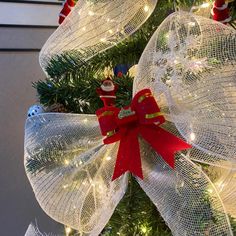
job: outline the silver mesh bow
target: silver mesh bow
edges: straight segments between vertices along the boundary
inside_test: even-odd
[[[194,146],[190,151],[176,153],[176,169],[172,169],[141,139],[141,151],[144,180],[137,179],[140,185],[156,206],[170,228],[173,235],[179,236],[202,235],[219,236],[233,235],[229,221],[228,214],[236,217],[235,192],[235,154],[236,100],[235,96],[236,56],[236,36],[235,31],[221,24],[202,17],[182,12],[178,12],[167,17],[154,34],[147,46],[139,62],[138,73],[134,82],[134,94],[144,88],[150,88],[168,121],[162,127],[175,135],[182,136]],[[127,184],[127,174],[114,181],[111,181],[119,143],[103,146],[96,116],[90,115],[56,114],[39,114],[38,116],[27,119],[25,133],[25,163],[26,171],[38,201],[47,214],[56,220],[78,230],[81,235],[97,236],[105,226],[126,190]],[[209,165],[205,174],[203,167],[198,164],[198,162]],[[34,168],[30,169],[33,164]]]
[[[25,234],[25,236],[46,236],[46,235],[41,233],[37,227],[36,227],[32,224],[30,224]],[[48,236],[50,236],[49,234]]]
[[[45,69],[50,61],[57,56],[69,52],[78,56],[81,61],[87,61],[98,53],[99,53],[115,45],[136,31],[147,19],[153,11],[158,0],[134,0],[136,1],[128,0],[80,0],[76,5],[70,14],[63,23],[49,39],[42,49],[41,51],[39,60],[42,68]]]

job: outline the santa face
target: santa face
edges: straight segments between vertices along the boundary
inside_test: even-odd
[[[115,87],[112,81],[110,80],[105,80],[101,86],[101,89],[106,92],[110,92],[114,91]]]

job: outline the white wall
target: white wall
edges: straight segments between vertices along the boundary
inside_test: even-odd
[[[30,27],[9,27],[0,25],[0,131],[0,228],[0,236],[23,236],[30,222],[37,220],[39,227],[47,232],[59,233],[63,231],[62,227],[47,216],[38,205],[24,171],[23,160],[24,125],[28,108],[30,106],[36,102],[36,92],[32,87],[32,82],[45,78],[38,62],[38,53],[30,49],[40,49],[46,40],[55,29],[51,27],[38,28]],[[60,6],[54,5],[51,11],[52,6],[32,4],[24,8],[25,4],[18,4],[19,8],[11,8],[13,3],[9,3],[8,9],[6,3],[4,3],[5,11],[5,17],[8,13],[9,21],[5,18],[0,24],[35,24],[41,25],[46,24],[50,25],[52,24],[56,25],[57,17]],[[32,14],[24,18],[23,14],[17,11],[26,9],[25,14],[32,13],[36,6],[38,6],[37,16],[35,19]],[[42,12],[42,16],[46,11],[48,12],[47,21],[37,21]],[[0,1],[0,21],[3,20],[3,3]],[[17,20],[16,14],[22,14],[23,19]],[[48,9],[41,12],[42,6]],[[14,11],[15,16],[10,19]],[[34,6],[31,10],[27,7]],[[24,50],[29,48],[29,53]]]
[[[28,24],[35,25],[56,25],[58,20],[57,17],[59,13],[60,6],[55,5],[33,4],[29,3],[0,2],[0,24],[4,24],[5,23],[9,24],[28,25]]]
[[[32,89],[31,82],[44,78],[44,76],[38,64],[38,55],[35,53],[0,53],[0,104],[0,125],[1,129],[0,136],[0,184],[1,188],[0,192],[0,236],[23,236],[27,228],[29,223],[37,218],[39,226],[46,231],[57,232],[61,229],[54,221],[48,218],[41,209],[36,201],[24,170],[23,161],[24,124],[28,107],[35,102],[36,94],[34,89]]]

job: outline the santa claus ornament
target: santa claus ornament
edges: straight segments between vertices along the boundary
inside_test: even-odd
[[[216,0],[213,5],[213,7],[211,11],[212,16],[213,20],[219,21],[220,22],[226,24],[231,21],[230,10],[229,12],[228,4],[229,3],[224,0]]]
[[[64,5],[63,3],[63,7],[59,15],[59,24],[62,24],[64,20],[68,15],[71,11],[72,9],[75,5],[75,1],[73,0],[65,0]]]
[[[103,102],[105,107],[114,105],[115,99],[116,99],[116,95],[115,94],[118,88],[118,86],[114,84],[112,80],[108,77],[108,78],[102,81],[102,85],[97,90],[97,92],[99,96]]]

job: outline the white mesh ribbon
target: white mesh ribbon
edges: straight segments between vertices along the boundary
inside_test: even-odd
[[[25,234],[25,236],[48,236],[46,234],[42,234],[37,227],[36,227],[32,224],[30,224]]]
[[[211,154],[207,157],[202,154],[195,155],[195,159],[206,163],[224,165],[224,161],[235,161],[236,149],[235,150],[236,116],[235,80],[236,70],[236,35],[234,30],[220,23],[198,16],[182,12],[173,14],[166,19],[157,30],[151,39],[143,54],[139,64],[137,78],[135,79],[134,92],[135,93],[145,87],[151,88],[156,97],[159,104],[169,121],[173,122],[183,137],[187,140],[191,141],[196,148],[206,153]]]
[[[175,171],[170,170],[160,158],[155,157],[156,153],[152,154],[150,150],[142,155],[146,178],[139,182],[142,187],[155,204],[168,224],[172,231],[173,235],[232,235],[227,214],[235,215],[235,208],[236,192],[234,187],[236,183],[235,167],[236,115],[236,35],[234,30],[224,25],[202,17],[181,12],[170,15],[160,26],[154,34],[147,46],[139,62],[138,73],[134,83],[134,94],[146,87],[151,89],[168,122],[162,127],[175,134],[181,135],[194,146],[191,151],[177,154]],[[189,159],[223,168],[217,172],[217,178],[210,173],[207,177],[201,169]],[[208,192],[209,201],[213,212],[207,210],[204,193]],[[215,184],[208,178],[211,176]],[[217,215],[217,220],[212,219]]]
[[[63,23],[49,39],[41,51],[40,56],[40,63],[43,69],[45,69],[50,61],[57,56],[68,53],[76,55],[80,58],[81,61],[85,61],[97,54],[113,46],[135,32],[148,18],[156,6],[157,0],[79,0],[75,7]]]
[[[25,147],[25,164],[27,173],[34,190],[37,199],[40,205],[48,215],[57,221],[76,229],[83,235],[98,235],[103,229],[113,213],[114,210],[126,191],[127,183],[127,175],[115,181],[111,182],[118,144],[111,145],[108,149],[103,145],[98,125],[96,116],[65,114],[55,114],[51,113],[40,115],[27,120],[26,126]]]
[[[191,150],[176,153],[176,167],[173,171],[158,154],[154,152],[148,144],[140,140],[143,173],[144,180],[136,179],[156,206],[175,236],[201,236],[205,235],[214,236],[224,236],[233,235],[229,221],[228,214],[235,216],[236,212],[235,203],[235,163],[236,93],[235,89],[236,67],[236,37],[235,31],[219,23],[191,14],[181,12],[170,15],[160,26],[154,34],[141,57],[138,68],[138,73],[134,82],[134,94],[146,87],[151,89],[167,120],[162,127],[170,132],[187,140],[194,146]],[[39,114],[27,120],[25,134],[25,163],[26,171],[38,201],[47,214],[56,220],[78,230],[81,236],[97,236],[105,226],[126,190],[127,184],[127,174],[111,182],[119,143],[103,146],[96,116],[90,115],[56,114]],[[208,164],[206,171],[197,162]]]

